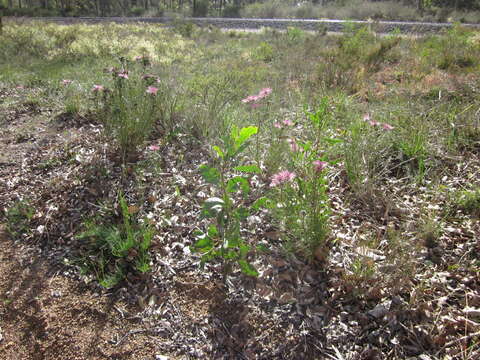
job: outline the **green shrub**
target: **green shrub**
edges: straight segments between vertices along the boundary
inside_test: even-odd
[[[127,161],[130,157],[135,155],[138,149],[150,135],[158,118],[161,93],[159,89],[160,85],[156,81],[157,77],[146,77],[132,66],[132,72],[128,72],[128,63],[125,59],[122,66],[124,70],[112,70],[113,81],[111,90],[101,85],[95,85],[93,90],[94,101],[96,112],[104,126],[104,130],[107,137],[111,138],[120,150],[123,161]]]
[[[480,217],[480,189],[478,187],[472,190],[466,190],[458,191],[453,195],[452,204],[453,209],[462,211],[464,213],[478,217]]]
[[[446,34],[441,36],[436,35],[419,42],[419,52],[425,65],[429,66],[433,66],[443,70],[447,70],[451,71],[463,68],[473,67],[479,64],[478,58],[480,55],[480,46],[475,40],[475,32],[462,27],[457,24],[446,32]]]
[[[267,63],[272,61],[274,58],[274,48],[268,43],[264,41],[263,40],[253,51],[253,58],[254,58]]]
[[[132,16],[137,16],[135,17],[141,16],[146,12],[145,8],[138,6],[134,7],[132,7],[129,11],[129,15]]]

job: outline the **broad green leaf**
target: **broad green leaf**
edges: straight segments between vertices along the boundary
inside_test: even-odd
[[[235,170],[246,173],[252,173],[257,174],[261,173],[261,169],[258,166],[254,165],[244,165],[242,166],[238,166],[234,168]]]
[[[207,252],[211,249],[213,248],[213,242],[209,237],[205,237],[201,239],[200,239],[193,245],[193,249],[194,251],[198,251],[203,253]]]
[[[214,238],[218,236],[218,231],[217,227],[213,224],[211,224],[208,229],[208,235],[210,238]]]
[[[235,212],[236,217],[240,220],[243,220],[247,218],[250,214],[249,210],[245,207],[240,207],[236,209]]]
[[[220,179],[220,174],[219,170],[213,167],[211,167],[207,165],[201,165],[199,168],[201,174],[204,179],[207,183],[210,183],[215,185],[219,183]]]
[[[219,157],[223,159],[225,155],[224,156],[224,152],[219,148],[221,147],[215,146],[211,147],[213,148]]]
[[[248,194],[249,190],[250,190],[250,186],[247,180],[244,178],[240,176],[236,176],[228,181],[227,184],[227,188],[226,188],[228,192],[234,192],[240,189],[241,189],[244,195]]]
[[[258,127],[254,126],[249,126],[241,129],[239,133],[237,138],[235,139],[235,143],[237,148],[244,144],[251,136],[255,135],[258,131]]]
[[[246,261],[241,259],[242,260],[238,260],[238,263],[243,273],[249,276],[257,277],[259,275],[258,273],[252,265]]]

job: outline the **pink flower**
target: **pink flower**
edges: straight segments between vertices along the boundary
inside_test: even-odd
[[[149,94],[156,95],[158,91],[158,88],[151,86],[149,86],[146,91]]]
[[[251,95],[241,101],[244,103],[249,103],[254,102],[258,100],[258,96],[254,95]]]
[[[283,122],[284,125],[289,126],[293,126],[294,124],[291,120],[287,119],[286,118]]]
[[[124,71],[125,72],[118,73],[118,77],[126,79],[130,78],[128,77],[128,73]]]
[[[94,85],[92,90],[93,92],[97,92],[104,91],[104,87],[101,85]]]
[[[147,148],[152,151],[156,151],[160,150],[160,146],[156,145],[151,145]]]
[[[272,89],[270,88],[264,88],[260,90],[260,92],[256,95],[251,95],[241,101],[244,103],[248,103],[255,102],[264,98],[269,95],[272,91]]]
[[[67,79],[63,79],[62,82],[63,85],[66,86],[72,83],[72,80]]]
[[[278,122],[274,122],[273,126],[276,128],[281,129],[282,128],[282,124],[281,124]]]
[[[390,131],[394,129],[395,128],[391,125],[386,123],[382,123],[384,124],[381,124],[382,128],[387,131]]]
[[[369,121],[369,124],[372,126],[378,126],[382,124],[374,120],[370,120],[372,121]]]
[[[274,187],[287,182],[291,181],[296,177],[295,173],[284,170],[272,176],[270,187]]]
[[[299,146],[296,142],[295,139],[288,139],[287,142],[288,142],[290,146],[290,150],[293,152],[297,152],[300,151],[300,147]]]
[[[262,88],[264,89],[260,90],[259,95],[263,97],[261,98],[268,96],[271,92],[272,94],[272,89],[270,88]]]
[[[315,171],[317,172],[321,172],[324,168],[325,169],[328,164],[328,163],[323,161],[317,160],[316,161],[312,161],[314,162],[312,163]]]
[[[370,115],[371,114],[367,113],[363,116],[363,121],[367,122],[370,121]]]

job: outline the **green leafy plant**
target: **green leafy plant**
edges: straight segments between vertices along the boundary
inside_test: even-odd
[[[242,222],[250,215],[250,209],[240,200],[248,196],[250,192],[250,187],[247,174],[260,174],[260,169],[254,165],[243,165],[239,163],[240,159],[239,155],[245,151],[249,144],[249,140],[253,135],[257,134],[258,128],[254,126],[239,128],[233,124],[230,134],[223,139],[223,146],[212,146],[218,158],[218,166],[201,165],[200,170],[202,176],[206,182],[215,186],[217,194],[204,202],[202,209],[202,217],[212,220],[206,231],[195,231],[197,242],[192,246],[192,250],[201,254],[201,262],[202,266],[207,262],[217,259],[223,261],[223,273],[225,278],[230,271],[233,263],[237,263],[243,273],[250,276],[257,276],[257,272],[248,259],[252,249],[248,242],[242,238],[241,231]],[[243,175],[228,176],[230,172],[235,172]],[[240,198],[236,199],[234,194],[239,194]]]
[[[480,187],[469,190],[463,190],[455,192],[451,201],[451,208],[454,210],[459,210],[467,214],[475,216],[480,217]]]
[[[122,59],[122,70],[111,69],[113,81],[111,90],[100,85],[95,85],[93,89],[96,111],[104,125],[105,133],[116,142],[124,161],[131,155],[135,154],[138,149],[153,131],[159,106],[159,85],[154,86],[151,82],[156,77],[150,77],[144,73],[149,61],[139,56],[141,63],[141,71],[132,67],[133,71],[129,72],[127,60]]]
[[[120,193],[119,198],[119,202],[122,219],[120,223],[110,223],[106,224],[97,219],[89,220],[84,223],[85,231],[78,235],[77,239],[86,241],[85,246],[85,253],[80,263],[84,269],[95,273],[100,284],[106,288],[110,288],[116,285],[130,273],[147,273],[150,269],[150,257],[148,253],[154,233],[153,229],[145,222],[140,222],[134,215],[139,209],[135,206],[129,206],[124,198]]]
[[[328,246],[327,242],[329,230],[328,224],[330,212],[330,208],[328,196],[328,182],[326,169],[328,165],[326,157],[321,155],[323,146],[328,142],[324,134],[329,121],[329,111],[326,97],[315,112],[306,112],[308,123],[307,127],[314,133],[314,140],[298,141],[290,138],[290,159],[289,166],[293,171],[284,170],[272,176],[270,187],[272,187],[270,198],[276,206],[272,206],[271,210],[280,227],[287,250],[293,251],[312,259],[324,260],[328,255]]]

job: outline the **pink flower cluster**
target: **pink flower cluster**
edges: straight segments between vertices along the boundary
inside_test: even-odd
[[[300,151],[300,146],[297,144],[295,139],[291,138],[292,139],[287,139],[287,143],[288,142],[290,146],[290,150],[293,152],[297,152]]]
[[[287,170],[284,170],[272,176],[270,187],[274,187],[279,185],[293,180],[296,176],[296,174]]]
[[[101,92],[105,90],[104,86],[100,85],[94,85],[92,89],[93,92]]]
[[[274,123],[274,127],[280,129],[284,127],[285,126],[293,126],[294,124],[291,120],[287,119],[284,119],[282,123],[276,122]]]
[[[117,74],[117,76],[121,78],[128,79],[129,77],[128,78],[128,73],[125,71],[123,71]]]
[[[316,172],[320,172],[324,170],[327,167],[328,163],[323,161],[317,160],[312,162],[313,166],[313,167]]]
[[[251,95],[241,101],[246,104],[251,103],[255,103],[260,100],[261,100],[271,94],[272,90],[271,88],[264,88],[260,90],[260,92],[256,95]],[[257,105],[253,107],[257,107],[259,105],[258,104],[254,104],[251,106],[256,105]]]
[[[146,91],[147,93],[155,96],[157,93],[159,89],[155,87],[151,86],[149,86]]]
[[[156,151],[160,150],[160,146],[158,145],[151,145],[147,148],[152,151]]]
[[[377,121],[371,119],[369,114],[365,114],[363,118],[364,121],[370,123],[368,124],[374,127],[381,126],[384,130],[389,131],[393,130],[394,128],[393,126],[387,123],[381,123]]]
[[[67,79],[63,79],[62,82],[63,85],[66,86],[72,83],[74,81]]]

